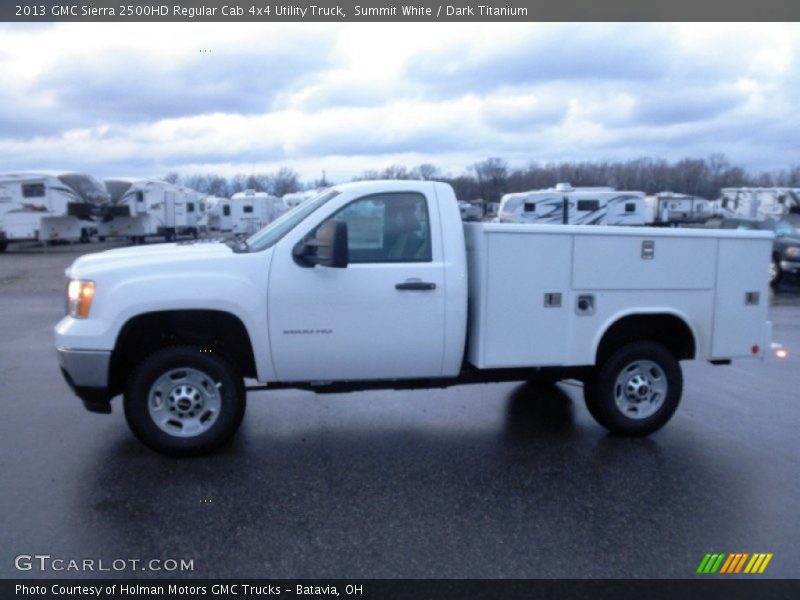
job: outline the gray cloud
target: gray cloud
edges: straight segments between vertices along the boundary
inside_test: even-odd
[[[83,63],[59,63],[42,74],[31,88],[32,94],[48,94],[56,99],[58,120],[31,109],[14,110],[16,120],[41,122],[41,128],[56,131],[72,127],[87,127],[103,122],[123,123],[189,116],[217,112],[251,114],[270,112],[278,94],[309,79],[313,74],[330,67],[330,36],[318,36],[315,40],[272,49],[268,52],[242,50],[205,54],[198,51],[181,60],[166,64],[142,56],[114,55],[99,56]],[[2,128],[0,134],[8,135],[9,130]]]
[[[641,30],[626,26],[600,28],[592,25],[576,26],[559,25],[546,30],[533,31],[530,36],[519,40],[498,39],[497,44],[477,51],[467,42],[416,57],[407,66],[405,77],[425,84],[444,96],[469,92],[481,93],[503,86],[523,86],[546,81],[586,80],[645,81],[655,80],[666,72],[670,66],[669,32],[653,26],[646,27]],[[663,37],[658,43],[654,43],[653,35]]]
[[[636,106],[633,113],[634,122],[656,126],[669,125],[707,120],[721,116],[742,104],[746,101],[746,96],[740,91],[729,89],[697,88],[691,89],[674,89],[670,87],[661,85],[656,91],[651,90],[643,92],[637,99]]]

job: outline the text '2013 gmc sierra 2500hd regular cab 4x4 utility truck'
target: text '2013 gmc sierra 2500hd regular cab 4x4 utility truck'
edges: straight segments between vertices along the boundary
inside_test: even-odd
[[[110,412],[110,399],[123,393],[126,419],[139,440],[165,454],[190,455],[211,451],[234,435],[245,412],[245,378],[257,379],[265,389],[299,388],[325,392],[387,388],[430,388],[478,382],[575,378],[583,381],[587,408],[599,423],[616,434],[645,435],[663,427],[677,408],[682,392],[681,360],[700,359],[722,364],[739,357],[763,357],[772,339],[767,317],[771,232],[473,223],[462,223],[456,198],[447,184],[415,181],[379,181],[338,185],[288,212],[245,241],[180,243],[108,251],[79,257],[67,271],[68,314],[55,327],[59,363],[67,381],[91,412]]]

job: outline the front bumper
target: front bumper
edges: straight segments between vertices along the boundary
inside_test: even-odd
[[[63,375],[67,383],[73,391],[83,402],[86,409],[92,412],[111,413],[110,395],[108,387],[109,367],[111,355],[111,351],[83,350],[77,350],[57,348],[58,361]]]

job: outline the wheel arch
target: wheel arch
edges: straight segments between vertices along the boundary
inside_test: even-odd
[[[677,360],[693,359],[697,357],[698,347],[698,335],[686,315],[674,309],[668,308],[653,308],[645,310],[635,310],[618,313],[609,318],[600,330],[593,343],[592,355],[596,364],[600,364],[609,354],[623,345],[637,341],[653,341],[661,344],[669,350]]]
[[[165,346],[186,344],[197,346],[204,350],[221,354],[245,377],[257,377],[257,371],[253,344],[245,324],[237,315],[225,310],[191,308],[187,309],[148,311],[130,316],[119,330],[116,337],[109,367],[109,386],[112,397],[123,390],[127,376],[148,353]]]

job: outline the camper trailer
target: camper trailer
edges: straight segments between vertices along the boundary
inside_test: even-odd
[[[496,221],[510,223],[616,225],[645,225],[650,221],[645,194],[637,191],[618,191],[610,187],[578,187],[574,188],[567,183],[560,183],[554,188],[507,194],[502,197]]]
[[[246,191],[234,194],[229,202],[230,212],[231,231],[236,235],[251,235],[264,227],[286,211],[287,207],[279,197],[263,192],[257,192],[253,190],[244,190]]]
[[[211,233],[222,232],[222,213],[223,205],[229,201],[225,198],[214,196],[207,196],[201,200],[201,205],[203,209],[204,216],[199,226],[200,231]],[[230,214],[230,210],[228,206],[228,215]]]
[[[756,220],[774,219],[778,220],[788,214],[800,214],[800,195],[799,190],[776,187],[772,188],[724,188],[718,204],[718,211],[725,217],[739,217]]]
[[[162,181],[131,178],[109,178],[104,181],[111,195],[111,200],[98,227],[98,234],[101,238],[110,237],[126,237],[141,243],[147,236],[163,236],[166,241],[172,241],[179,235],[190,235],[197,237],[199,224],[203,214],[200,194],[194,190]]]
[[[190,188],[179,186],[179,198],[177,205],[183,204],[185,208],[184,218],[180,220],[176,219],[175,225],[177,234],[187,234],[197,239],[200,227],[205,219],[205,203],[203,200],[203,195],[199,192]],[[177,217],[178,211],[175,212]]]
[[[289,193],[282,196],[282,200],[286,207],[290,209],[295,207],[317,196],[326,190],[328,188],[317,188],[304,191]]]
[[[0,249],[4,250],[8,242],[25,241],[88,241],[96,225],[94,220],[108,203],[109,195],[102,181],[88,174],[69,172],[58,173],[44,172],[0,173]]]
[[[703,223],[713,216],[713,203],[707,199],[696,196],[665,191],[648,198],[654,214],[654,225],[660,225],[677,226],[681,224]]]
[[[301,192],[295,192],[286,194],[281,198],[286,206],[291,209],[301,204],[308,199],[305,193]]]

